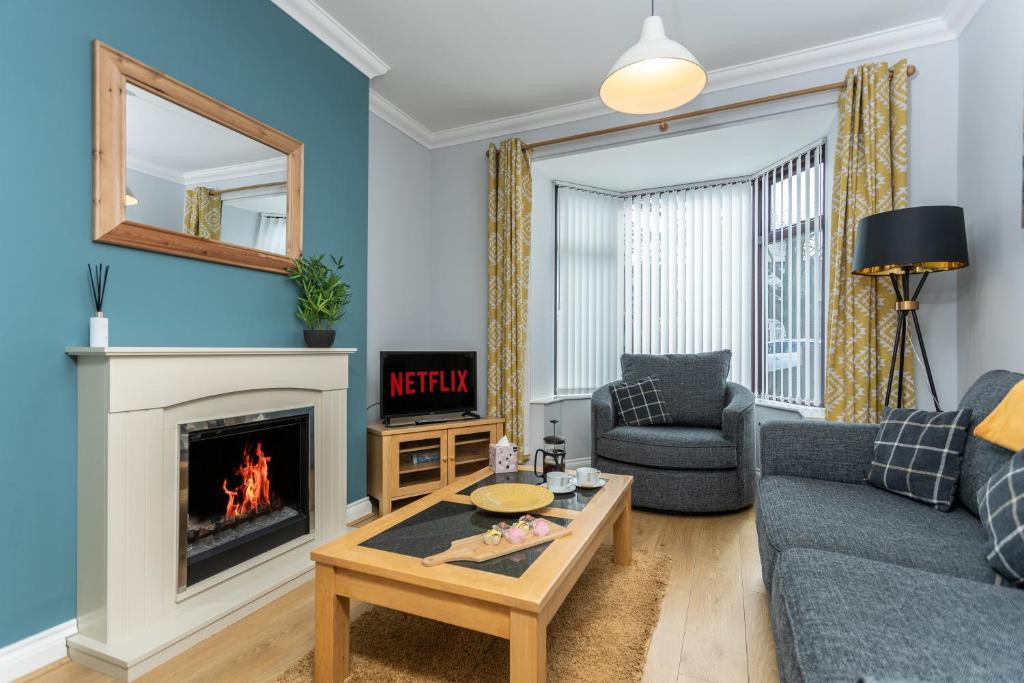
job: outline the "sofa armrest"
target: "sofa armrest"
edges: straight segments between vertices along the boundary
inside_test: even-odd
[[[592,432],[592,465],[596,462],[597,442],[600,437],[616,426],[616,413],[611,388],[616,382],[611,382],[595,390],[592,395],[591,404]]]
[[[784,475],[853,483],[864,482],[873,454],[874,442],[878,432],[878,425],[798,421],[770,421],[761,426],[761,459],[762,475]]]
[[[749,389],[738,384],[727,382],[725,405],[722,416],[722,429],[724,437],[736,446],[737,458],[737,473],[739,489],[738,499],[749,502],[753,497],[756,476],[755,447],[755,396]]]

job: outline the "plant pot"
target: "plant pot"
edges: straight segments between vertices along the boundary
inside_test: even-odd
[[[332,346],[335,340],[336,333],[335,329],[317,330],[304,329],[303,333],[305,341],[308,347],[315,348],[328,348]]]

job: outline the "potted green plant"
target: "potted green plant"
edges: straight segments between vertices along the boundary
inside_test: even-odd
[[[305,325],[304,336],[307,346],[315,348],[325,348],[333,345],[336,333],[332,326],[343,317],[345,307],[350,303],[350,286],[339,276],[343,266],[342,258],[330,256],[330,264],[325,262],[325,254],[313,257],[304,257],[293,260],[293,265],[288,272],[289,277],[295,284],[299,293],[296,315]]]

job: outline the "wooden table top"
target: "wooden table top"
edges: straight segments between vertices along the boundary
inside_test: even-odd
[[[460,478],[449,485],[314,550],[310,555],[315,562],[423,587],[478,599],[532,612],[540,612],[553,600],[560,601],[571,588],[582,569],[579,564],[588,561],[609,518],[626,504],[633,477],[601,473],[607,484],[593,495],[581,511],[549,506],[530,514],[571,520],[572,534],[552,541],[522,575],[517,578],[470,567],[450,564],[431,567],[423,566],[419,557],[380,550],[360,545],[364,542],[443,501],[462,504],[474,509],[468,495],[458,493],[492,475],[488,467]]]

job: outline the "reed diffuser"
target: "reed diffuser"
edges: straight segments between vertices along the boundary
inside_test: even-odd
[[[109,320],[104,316],[103,305],[110,267],[99,264],[94,266],[90,264],[87,267],[90,290],[95,306],[95,316],[90,318],[90,347],[99,347],[104,348],[108,346],[109,338]]]

